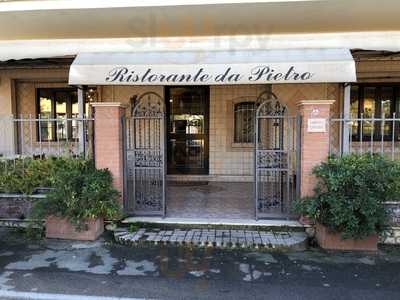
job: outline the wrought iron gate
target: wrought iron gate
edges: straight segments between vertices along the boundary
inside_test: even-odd
[[[291,205],[298,193],[299,189],[299,180],[296,180],[296,172],[299,166],[300,154],[299,147],[300,131],[300,116],[288,116],[287,107],[277,99],[268,97],[266,100],[265,95],[261,95],[257,101],[258,105],[256,112],[255,125],[255,170],[254,174],[255,178],[255,196],[256,218],[290,218],[291,212]]]
[[[165,176],[166,172],[165,153],[165,105],[163,97],[153,92],[149,92],[142,95],[138,100],[132,111],[132,116],[126,120],[126,168],[125,180],[126,185],[125,208],[128,213],[132,213],[136,215],[154,215],[165,216]]]

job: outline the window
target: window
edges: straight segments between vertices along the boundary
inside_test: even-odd
[[[356,141],[361,139],[365,141],[372,140],[391,140],[393,128],[392,121],[380,121],[385,118],[391,119],[395,113],[395,117],[398,118],[400,113],[399,109],[400,103],[399,99],[400,91],[400,86],[396,85],[379,85],[361,84],[351,86],[351,117],[358,119],[366,119],[362,121],[353,122],[351,129],[352,131],[352,138]],[[398,139],[398,131],[395,127],[395,138]]]
[[[51,88],[41,88],[37,90],[37,117],[44,120],[39,122],[37,133],[37,140],[42,141],[52,141],[78,139],[78,126],[77,121],[72,119],[79,117],[79,113],[77,93],[77,89],[67,88],[59,89]],[[88,110],[89,101],[95,100],[96,96],[96,88],[91,88],[86,91],[85,108],[86,113]]]
[[[255,102],[241,102],[234,105],[234,143],[254,143],[254,124],[255,106]]]

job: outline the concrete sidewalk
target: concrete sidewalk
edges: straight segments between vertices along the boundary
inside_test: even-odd
[[[343,253],[329,254],[315,249],[299,252],[258,252],[247,250],[156,246],[134,248],[113,244],[112,239],[104,238],[94,243],[84,242],[52,241],[29,241],[21,234],[0,229],[0,290],[4,298],[6,294],[24,292],[35,298],[12,298],[16,299],[47,299],[38,297],[50,294],[57,300],[55,293],[73,299],[73,295],[90,296],[159,299],[364,299],[400,299],[400,250],[387,249],[376,255]]]

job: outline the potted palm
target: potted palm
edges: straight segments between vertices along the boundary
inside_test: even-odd
[[[108,170],[97,170],[94,165],[94,161],[81,159],[71,159],[67,165],[63,168],[58,170],[55,175],[53,189],[48,193],[44,199],[35,203],[32,213],[36,219],[46,219],[46,238],[53,238],[83,240],[95,240],[104,232],[104,219],[114,220],[120,216],[120,208],[118,203],[119,193],[112,187],[112,176]]]
[[[330,158],[325,162],[315,168],[313,172],[319,181],[314,190],[314,196],[301,199],[295,203],[295,210],[316,223],[316,240],[322,248],[333,250],[352,250],[377,251],[378,237],[389,229],[389,215],[384,202],[394,199],[400,190],[400,166],[398,162],[390,161],[379,155],[359,155],[354,154],[336,158]]]

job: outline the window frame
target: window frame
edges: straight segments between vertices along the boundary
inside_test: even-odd
[[[55,120],[56,116],[56,94],[62,92],[67,92],[68,96],[66,104],[66,111],[67,119],[73,119],[72,113],[73,102],[71,92],[78,92],[77,88],[71,87],[37,87],[35,90],[35,103],[36,117],[38,120],[41,113],[40,108],[40,92],[46,90],[51,98],[51,107],[50,118]],[[37,142],[47,142],[70,141],[74,141],[78,140],[78,137],[74,138],[72,135],[73,131],[72,125],[72,121],[68,122],[68,130],[67,128],[68,136],[65,138],[59,138],[56,132],[57,128],[56,121],[49,121],[53,123],[51,130],[52,138],[50,139],[41,137],[39,131],[40,130],[39,126],[36,126],[36,138]],[[91,89],[95,89],[98,94],[98,90],[96,86],[91,86],[86,88],[88,92]],[[85,97],[85,104],[90,102],[88,98],[88,94],[86,92]],[[46,118],[43,118],[43,121],[38,121],[37,125],[41,122],[46,122]],[[86,105],[84,105],[84,114],[86,114]]]
[[[255,133],[255,121],[257,105],[256,101],[251,99],[251,97],[248,99],[241,98],[240,101],[233,102],[233,128],[232,143],[232,147],[253,147],[254,145]],[[237,109],[236,109],[239,105],[243,105],[244,104],[252,104],[253,106],[252,123],[253,121],[253,132],[250,134],[251,138],[252,136],[251,141],[240,141],[236,140],[236,135],[237,131],[236,129],[238,125],[237,124]]]
[[[390,109],[390,115],[389,120],[393,117],[394,112],[397,119],[400,115],[400,111],[396,111],[396,108],[400,101],[400,83],[357,83],[350,86],[358,88],[357,95],[355,98],[358,102],[357,112],[357,116],[351,115],[351,118],[361,119],[361,115],[364,111],[365,91],[366,88],[375,88],[374,103],[374,114],[372,118],[377,119],[381,119],[382,117],[381,109],[382,93],[382,88],[393,88]],[[392,141],[392,125],[389,129],[389,132],[382,137],[381,134],[381,125],[379,121],[374,123],[373,137],[371,140],[371,135],[363,133],[362,140],[361,137],[361,122],[359,119],[357,126],[357,130],[355,134],[352,129],[352,141],[357,142],[362,141],[366,142],[373,141]],[[400,135],[398,126],[396,123],[395,128],[394,140],[396,141],[399,140]],[[350,95],[351,99],[353,98],[353,95]],[[351,107],[353,102],[350,102]],[[369,117],[364,119],[370,119]]]

